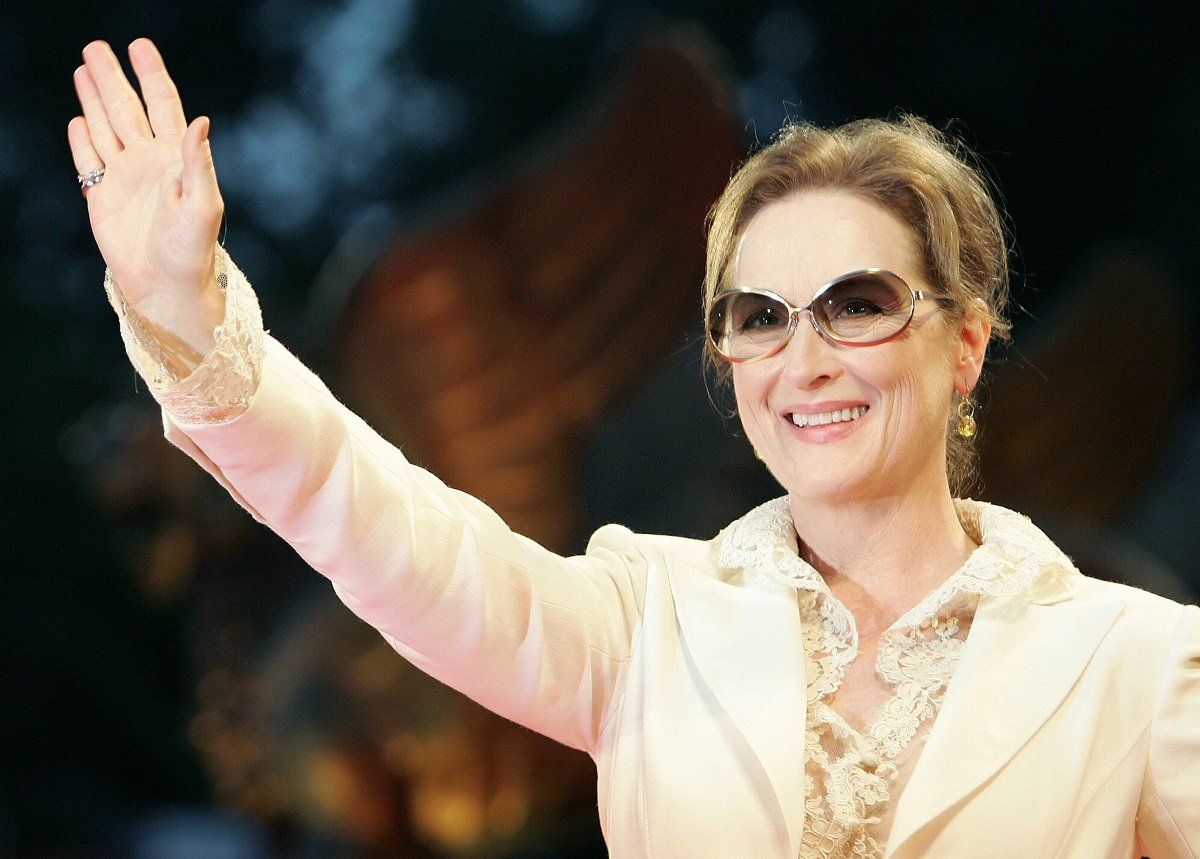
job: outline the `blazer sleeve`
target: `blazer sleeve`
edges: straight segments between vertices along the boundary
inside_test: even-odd
[[[213,474],[256,519],[270,526],[332,583],[338,596],[416,666],[495,711],[576,748],[591,749],[598,738],[604,715],[619,685],[644,601],[645,564],[629,531],[611,525],[596,534],[586,555],[565,559],[512,532],[490,508],[417,467],[334,398],[322,382],[272,338],[266,338],[261,381],[251,406],[228,423],[186,425],[166,416],[167,437]]]
[[[1145,854],[1153,859],[1179,859],[1200,857],[1200,608],[1186,605],[1180,613],[1160,686],[1151,728],[1149,753],[1138,819],[1139,842]]]

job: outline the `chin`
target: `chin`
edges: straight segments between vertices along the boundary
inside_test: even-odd
[[[769,458],[767,464],[772,474],[789,495],[801,499],[824,500],[851,499],[876,493],[880,490],[879,479],[881,466],[869,468],[864,457],[838,457],[839,462],[833,461],[833,457],[818,454],[814,457],[792,458],[777,468]]]
[[[843,475],[830,475],[826,476],[806,474],[801,476],[792,475],[787,479],[776,478],[787,492],[790,497],[800,501],[824,502],[848,502],[866,499],[878,494],[879,490],[869,479],[861,478],[857,479]]]

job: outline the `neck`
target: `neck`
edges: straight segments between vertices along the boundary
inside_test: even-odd
[[[897,617],[950,577],[964,562],[976,545],[959,523],[948,488],[943,484],[932,490],[850,503],[817,501],[790,496],[789,504],[800,542],[802,557],[816,568],[839,598],[848,603],[869,604],[883,617]]]

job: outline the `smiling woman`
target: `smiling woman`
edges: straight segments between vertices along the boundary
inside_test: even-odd
[[[753,156],[732,180],[711,214],[705,304],[711,319],[714,304],[731,284],[745,226],[763,207],[806,189],[840,189],[871,201],[900,220],[905,227],[903,243],[912,247],[913,261],[933,289],[927,296],[974,314],[990,326],[991,336],[1007,340],[1010,326],[1004,314],[1008,296],[1007,244],[1000,216],[983,175],[970,164],[970,153],[917,117],[905,117],[897,122],[865,120],[826,130],[802,123],[785,127],[774,144]],[[950,484],[955,493],[966,493],[975,478],[974,450],[958,431],[958,416],[974,406],[957,402],[947,432],[947,463]],[[719,377],[725,375],[721,360],[714,362]],[[819,325],[820,313],[812,315],[814,326]]]
[[[953,497],[947,424],[979,379],[989,338],[1004,334],[1005,246],[996,211],[980,178],[943,138],[919,121],[861,123],[829,131],[798,125],[742,167],[713,211],[706,302],[715,360],[733,359],[731,375],[743,425],[788,494],[742,516],[709,541],[639,534],[614,524],[598,530],[583,556],[562,557],[515,533],[488,507],[415,466],[338,402],[318,379],[264,331],[252,289],[215,241],[222,205],[203,118],[188,123],[156,49],[142,39],[129,51],[147,103],[144,109],[107,45],[89,44],[75,79],[84,114],[68,130],[79,174],[105,172],[85,191],[93,232],[110,270],[107,285],[130,355],[163,407],[168,436],[330,580],[340,598],[414,665],[515,721],[589,753],[597,765],[600,815],[609,849],[620,857],[1122,857],[1140,849],[1158,859],[1200,854],[1200,808],[1194,799],[1200,736],[1200,610],[1085,576],[1027,519],[1004,509]]]
[[[824,479],[835,485],[833,517],[848,515],[851,504],[912,496],[926,499],[920,510],[955,523],[946,473],[945,428],[953,394],[968,395],[978,380],[990,328],[981,318],[915,298],[934,295],[914,250],[911,230],[889,211],[861,197],[839,190],[818,189],[798,192],[759,211],[747,224],[740,239],[731,279],[794,297],[802,304],[828,300],[829,287],[852,285],[858,290],[827,322],[828,305],[811,312],[813,326],[795,326],[797,332],[760,360],[734,364],[733,381],[742,422],[751,441],[789,493],[796,522],[810,522],[815,512],[796,509],[802,499],[817,500],[830,489],[820,485]],[[872,274],[867,290],[839,274],[874,267],[889,272],[886,278]],[[812,422],[812,416],[859,413],[855,420]],[[938,579],[944,579],[965,558],[954,558]],[[823,328],[863,335],[854,339],[827,333]]]

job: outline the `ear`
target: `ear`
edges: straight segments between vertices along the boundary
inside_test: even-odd
[[[981,374],[987,346],[990,340],[991,325],[984,316],[967,313],[957,327],[955,340],[954,381],[955,390],[960,394],[965,395],[970,393],[977,383]]]

